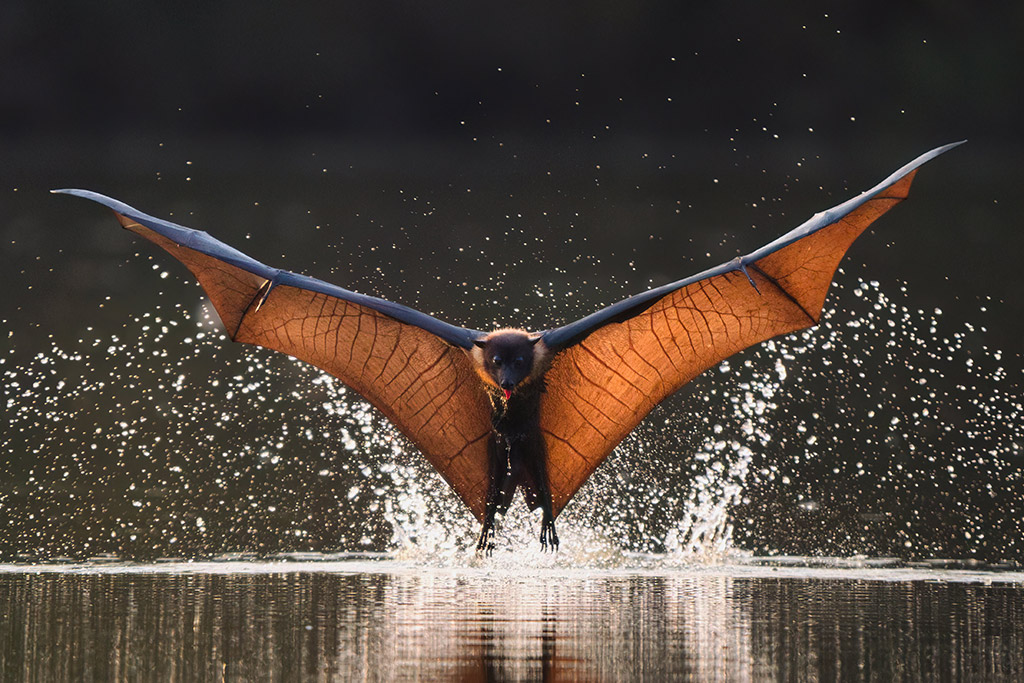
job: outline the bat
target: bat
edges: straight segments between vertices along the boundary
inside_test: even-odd
[[[269,267],[205,233],[144,214],[117,200],[84,189],[53,190],[95,201],[111,209],[123,227],[157,244],[181,262],[198,278],[232,340],[284,352],[337,377],[379,409],[424,455],[481,523],[477,551],[492,551],[496,515],[505,513],[520,488],[530,509],[542,508],[541,549],[558,549],[554,520],[590,475],[657,404],[705,370],[751,345],[817,324],[834,274],[851,243],[876,219],[906,197],[918,167],[963,142],[928,151],[864,193],[823,212],[761,248],[690,277],[632,296],[566,325],[536,333],[512,327],[486,332],[455,326],[409,307],[351,291],[304,275]]]

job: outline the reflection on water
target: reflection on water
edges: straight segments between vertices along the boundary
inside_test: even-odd
[[[221,564],[73,569],[0,568],[0,674],[4,680],[113,680],[157,677],[182,680],[290,678],[395,680],[400,679],[513,680],[730,679],[1020,679],[1024,674],[1024,586],[1019,575],[873,569],[827,571],[779,566],[700,567],[670,571],[549,569],[441,569],[386,562],[349,561],[299,564]]]

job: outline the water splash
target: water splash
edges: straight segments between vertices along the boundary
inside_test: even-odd
[[[744,531],[745,539],[762,539],[745,545],[760,552],[885,555],[923,557],[1019,558],[1024,464],[1021,448],[1021,360],[986,345],[986,326],[978,321],[962,323],[947,319],[941,311],[908,307],[906,287],[891,297],[875,282],[859,282],[846,311],[827,311],[820,327],[765,344],[754,355],[754,385],[772,385],[771,365],[782,366],[777,384],[780,407],[772,411],[773,456],[757,466],[744,494],[754,501]]]
[[[977,557],[998,560],[1020,555],[1022,435],[1019,361],[985,345],[982,324],[948,322],[939,311],[914,310],[873,283],[861,283],[813,330],[766,343],[706,374],[649,418],[598,471],[558,520],[563,550],[557,555],[539,553],[539,522],[519,501],[501,523],[499,552],[484,562],[613,565],[632,553],[666,553],[677,562],[708,561],[735,552]],[[175,305],[134,317],[115,335],[96,334],[13,363],[13,343],[1,366],[7,428],[0,440],[4,484],[0,485],[1,554],[10,558],[86,557],[106,553],[132,558],[388,548],[412,560],[464,564],[472,552],[476,523],[443,482],[381,416],[339,382],[290,358],[229,343],[207,313]]]

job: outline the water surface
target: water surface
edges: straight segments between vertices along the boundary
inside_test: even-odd
[[[4,680],[143,679],[492,680],[827,679],[1020,680],[1024,673],[1024,573],[987,568],[945,569],[883,561],[825,562],[743,559],[722,564],[671,567],[658,558],[638,558],[611,568],[537,566],[498,559],[445,568],[379,556],[349,555],[272,561],[174,562],[151,564],[97,563],[0,567],[0,672]]]

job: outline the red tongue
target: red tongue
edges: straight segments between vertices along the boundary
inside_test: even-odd
[[[502,389],[505,398],[507,401],[510,397],[512,392],[511,391],[506,389]]]

